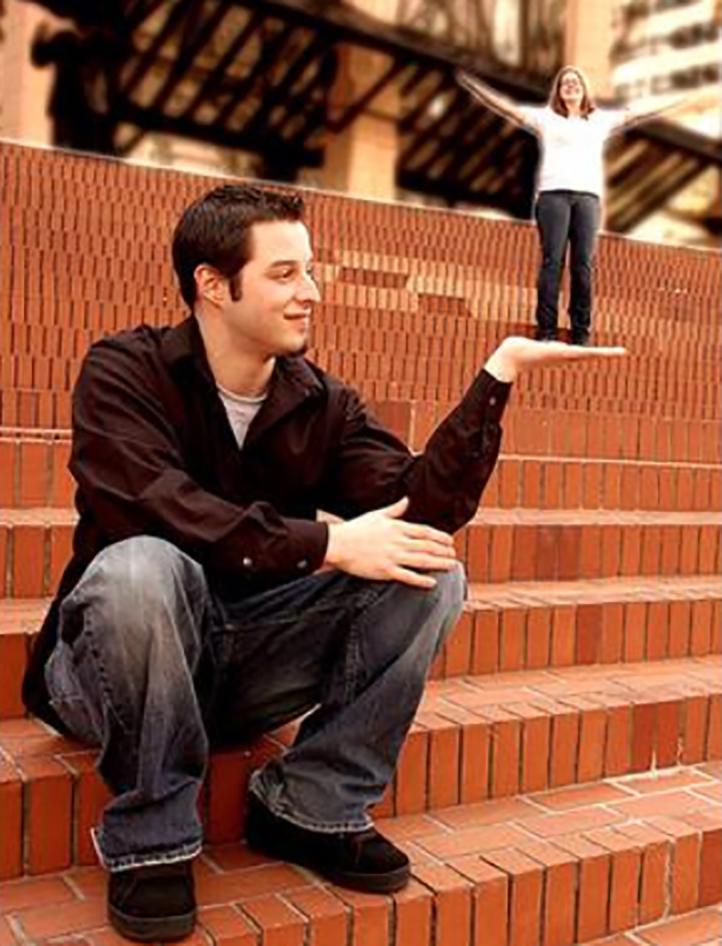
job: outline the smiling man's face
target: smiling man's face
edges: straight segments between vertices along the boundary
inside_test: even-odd
[[[311,271],[312,251],[308,229],[301,221],[272,221],[253,224],[249,236],[249,259],[238,276],[240,298],[236,300],[229,298],[223,309],[224,320],[240,344],[247,350],[265,359],[276,356],[301,354],[308,348],[313,307],[320,297]]]

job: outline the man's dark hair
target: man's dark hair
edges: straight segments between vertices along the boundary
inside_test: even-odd
[[[249,258],[249,241],[250,227],[255,223],[273,221],[297,221],[301,219],[304,207],[302,198],[296,194],[279,192],[248,185],[225,185],[212,190],[187,207],[175,228],[172,244],[173,263],[179,282],[181,295],[190,308],[196,301],[195,268],[203,263],[212,266],[230,281],[231,296],[235,300],[240,299],[240,271]]]

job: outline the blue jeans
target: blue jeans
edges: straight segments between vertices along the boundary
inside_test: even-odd
[[[567,243],[570,249],[570,293],[569,314],[573,335],[584,336],[590,331],[592,300],[592,266],[596,237],[600,221],[600,199],[594,194],[561,190],[541,192],[536,202],[535,213],[541,241],[542,261],[538,276],[536,320],[541,331],[554,332],[557,328],[559,295]]]
[[[200,851],[202,837],[196,804],[211,745],[244,741],[307,712],[292,748],[253,774],[250,789],[275,813],[306,828],[329,832],[366,829],[371,823],[367,810],[383,793],[422,695],[430,663],[461,611],[466,586],[461,568],[437,575],[437,586],[429,592],[394,582],[362,580],[337,571],[317,573],[258,595],[232,600],[214,594],[200,565],[170,543],[153,537],[137,537],[109,546],[95,558],[74,590],[62,602],[58,641],[44,672],[55,711],[77,737],[99,748],[98,770],[114,794],[93,837],[102,861],[110,870],[190,858]]]

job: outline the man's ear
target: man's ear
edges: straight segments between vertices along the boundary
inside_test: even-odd
[[[207,264],[201,264],[194,269],[194,276],[196,287],[197,299],[206,301],[218,307],[222,306],[228,299],[228,281],[213,267]]]

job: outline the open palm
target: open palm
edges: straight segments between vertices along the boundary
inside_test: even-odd
[[[513,381],[520,371],[541,367],[551,367],[577,361],[588,361],[624,357],[628,351],[623,347],[601,347],[572,345],[555,341],[538,341],[520,336],[508,336],[488,359],[485,368],[501,381]]]

